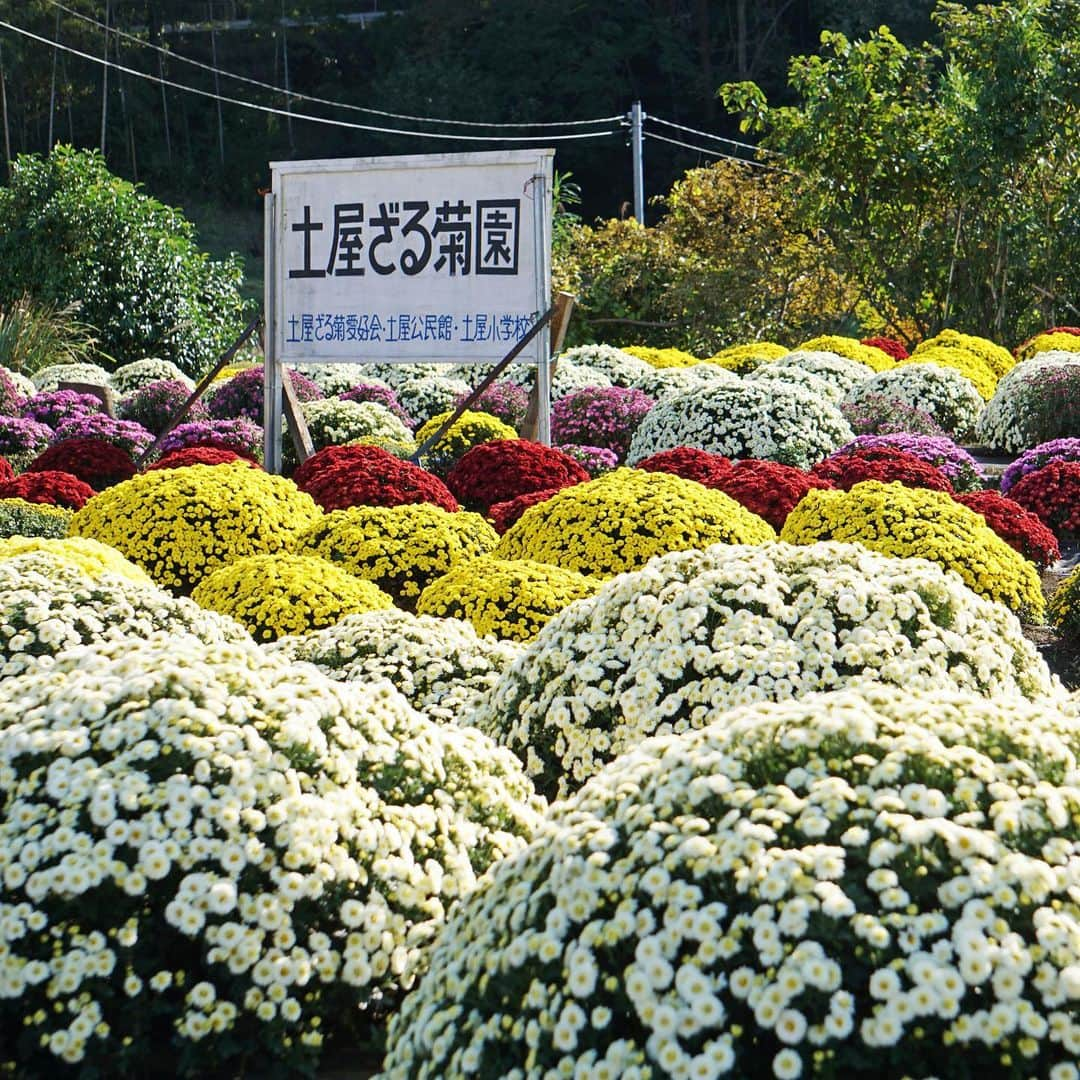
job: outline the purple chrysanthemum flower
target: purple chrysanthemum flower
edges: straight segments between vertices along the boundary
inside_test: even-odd
[[[53,441],[88,438],[104,440],[127,451],[133,458],[137,458],[153,441],[153,435],[140,424],[133,421],[116,419],[103,413],[91,413],[64,421],[57,429]]]
[[[517,384],[507,380],[501,380],[495,382],[481,393],[469,407],[475,411],[481,411],[497,417],[519,431],[527,413],[529,400],[529,392]],[[458,395],[454,402],[455,408],[465,400],[469,395]]]
[[[174,428],[162,441],[159,448],[161,454],[195,445],[208,445],[228,448],[261,461],[263,446],[263,428],[245,417],[232,419],[216,419],[183,423]]]
[[[216,419],[231,419],[244,418],[261,425],[263,418],[264,386],[264,367],[260,365],[237,373],[210,392],[206,404],[210,416]],[[297,399],[301,403],[323,399],[323,393],[311,379],[297,371],[289,371],[290,380]]]
[[[601,387],[587,387],[567,395],[556,402],[552,410],[552,438],[558,444],[587,445],[611,450],[620,461],[624,460],[634,433],[641,421],[655,404],[655,400],[638,389],[613,386]]]
[[[861,435],[838,450],[835,454],[842,454],[857,448],[889,446],[911,454],[939,468],[951,482],[957,491],[979,490],[985,487],[986,479],[974,458],[965,450],[946,436],[931,436],[903,433],[892,433],[879,435]]]
[[[20,415],[37,421],[55,429],[68,420],[104,411],[103,401],[93,395],[70,390],[40,391],[23,401],[19,408]]]
[[[572,457],[583,466],[591,478],[595,478],[600,475],[617,467],[619,460],[614,451],[603,447],[575,444],[566,444],[556,447],[562,451]]]
[[[1043,467],[1054,460],[1080,460],[1080,438],[1066,437],[1047,441],[1027,450],[1004,470],[1001,481],[1001,493],[1005,493],[1024,476]]]

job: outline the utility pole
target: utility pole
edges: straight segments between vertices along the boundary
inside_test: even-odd
[[[53,49],[50,97],[48,139],[48,150],[50,154],[53,146],[55,104],[56,100],[56,85],[58,56],[60,51],[58,47]],[[60,11],[58,8],[56,12],[54,39],[57,46],[59,41],[60,19]]]
[[[634,203],[634,216],[639,223],[645,225],[644,209],[643,146],[643,122],[645,115],[640,101],[635,101],[630,112],[630,117],[633,169]]]
[[[220,93],[220,79],[216,46],[216,33],[213,22],[213,7],[208,3],[208,10],[211,21],[211,33],[212,61],[214,69],[214,81],[217,111],[219,155],[222,168],[225,164],[225,149],[223,129],[222,104]]]
[[[104,157],[106,146],[107,104],[108,80],[108,67],[109,45],[108,38],[111,4],[106,0],[105,17],[103,62],[102,71],[103,75],[102,106],[100,141],[100,151]]]

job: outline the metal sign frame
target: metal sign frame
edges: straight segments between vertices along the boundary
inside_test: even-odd
[[[550,259],[552,220],[550,192],[554,151],[548,148],[484,153],[414,155],[271,163],[274,187],[264,198],[264,307],[266,328],[264,345],[265,365],[263,414],[265,467],[271,472],[281,472],[282,408],[282,364],[363,362],[362,345],[357,347],[357,355],[318,356],[314,350],[293,349],[286,355],[284,337],[285,261],[279,248],[285,234],[283,187],[288,176],[340,173],[482,167],[496,165],[531,165],[533,169],[523,194],[532,202],[533,293],[535,318],[548,309],[551,295]],[[550,330],[546,325],[535,336],[536,383],[540,404],[537,438],[550,445]],[[392,358],[388,362],[418,362],[469,363],[471,357],[459,353],[454,356]],[[497,356],[473,362],[479,367],[497,362]],[[523,213],[520,227],[527,227]]]

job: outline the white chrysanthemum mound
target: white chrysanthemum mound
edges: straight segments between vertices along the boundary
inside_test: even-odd
[[[977,432],[980,442],[1010,453],[1016,453],[1053,439],[1075,435],[1075,412],[1061,407],[1068,398],[1075,402],[1080,381],[1080,353],[1051,349],[1019,363],[998,381],[994,394],[979,418]]]
[[[542,793],[562,796],[575,790],[605,764],[650,736],[702,727],[733,706],[839,688],[854,679],[874,678],[890,685],[928,691],[958,688],[990,697],[1009,694],[1035,699],[1063,692],[1008,609],[974,594],[958,577],[923,559],[891,559],[855,545],[824,542],[805,547],[779,543],[756,546],[720,545],[653,558],[643,569],[615,577],[596,593],[555,617],[510,667],[471,721],[517,752]]]
[[[386,678],[408,699],[412,706],[436,720],[451,721],[465,718],[494,685],[507,666],[521,653],[521,644],[480,637],[468,622],[391,609],[349,616],[332,627],[307,635],[286,637],[265,647],[267,651],[314,664],[325,674],[339,681],[370,682]]]
[[[839,389],[842,396],[855,385],[874,375],[873,369],[862,363],[829,351],[805,350],[796,350],[785,355],[772,362],[771,366],[781,369],[795,367],[820,377]]]
[[[39,665],[50,665],[54,656],[65,649],[108,639],[123,638],[142,640],[157,632],[192,635],[207,643],[251,641],[250,635],[236,620],[204,609],[188,598],[178,598],[150,584],[140,585],[111,571],[90,576],[84,569],[44,550],[0,559],[0,678],[22,673]]]
[[[397,388],[398,399],[407,414],[421,424],[437,414],[453,409],[455,401],[463,394],[468,394],[471,388],[469,381],[440,374],[420,377],[400,383]]]
[[[109,384],[118,394],[125,395],[143,386],[157,381],[170,380],[182,382],[192,390],[196,384],[173,362],[160,358],[148,357],[119,366],[109,376]]]
[[[612,385],[631,387],[636,380],[651,373],[654,369],[645,361],[616,347],[605,344],[587,344],[568,349],[558,355],[558,363],[570,362],[578,366],[582,366],[604,373],[610,380]]]
[[[367,381],[373,365],[354,363],[300,364],[296,370],[313,382],[326,397],[332,397],[344,392],[361,382]]]
[[[331,397],[302,403],[301,408],[315,448],[344,444],[360,438],[385,439],[410,443],[412,434],[402,421],[383,405],[375,402],[359,402]],[[295,459],[295,450],[291,438],[286,435],[283,442],[284,458],[289,463]]]
[[[415,711],[387,684],[341,686],[308,666],[266,656],[255,644],[203,644],[169,634],[140,645],[129,640],[70,650],[48,672],[8,678],[0,708],[0,867],[0,1066],[48,1077],[64,1062],[110,1076],[233,1074],[253,1060],[282,1072],[306,1072],[315,1066],[323,1038],[369,1036],[370,1009],[392,1003],[415,979],[450,903],[470,891],[493,860],[519,849],[538,821],[538,803],[513,756],[474,730],[436,724]]]
[[[738,386],[742,382],[739,375],[716,364],[704,362],[684,367],[660,368],[652,369],[635,380],[631,385],[659,403],[706,386],[719,385]]]
[[[373,377],[385,382],[396,390],[409,381],[430,376],[461,377],[454,369],[456,365],[432,363],[374,363],[359,365],[363,370],[363,375],[354,381],[361,382]]]
[[[612,381],[602,369],[574,362],[560,360],[553,374],[551,389],[552,400],[558,400],[576,391],[590,387],[606,387],[611,385]],[[536,369],[533,365],[514,363],[506,370],[504,378],[526,389],[530,389],[534,381]]]
[[[779,1077],[839,1076],[924,1077],[1075,1076],[1064,1064],[1080,1056],[1078,937],[1080,933],[1080,803],[1075,756],[1060,732],[1076,730],[1051,709],[1013,697],[994,702],[953,692],[911,696],[890,687],[829,694],[737,710],[703,731],[657,739],[620,759],[555,812],[524,853],[504,861],[454,913],[432,954],[430,968],[393,1022],[382,1080],[536,1075],[598,1078]]]
[[[631,465],[660,451],[687,445],[733,458],[767,459],[807,469],[855,437],[836,406],[799,386],[780,383],[765,385],[742,378],[736,386],[725,383],[709,384],[679,396],[661,401],[645,416],[633,437],[627,459]]]
[[[770,387],[777,383],[797,386],[822,399],[836,405],[844,399],[845,391],[838,385],[825,379],[816,373],[795,365],[778,366],[774,363],[767,363],[746,374],[743,378],[751,382]]]
[[[14,384],[19,392],[26,397],[31,397],[38,391],[31,379],[25,375],[0,364],[0,372],[7,376]]]
[[[966,441],[974,436],[976,426],[985,404],[973,382],[955,369],[931,363],[917,363],[911,362],[878,373],[852,387],[846,395],[846,404],[858,405],[869,397],[884,396],[927,413],[957,441]]]
[[[109,385],[110,379],[109,371],[99,365],[89,362],[69,362],[47,365],[31,375],[31,380],[37,392],[56,390],[61,383],[70,382],[105,386]]]

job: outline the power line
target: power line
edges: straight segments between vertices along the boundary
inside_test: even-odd
[[[707,132],[685,126],[671,121],[665,120],[651,114],[647,118],[667,127],[728,144],[737,147],[775,156],[783,156],[775,151]]]
[[[770,171],[777,171],[777,167],[715,150],[694,145],[683,141],[670,138],[653,132],[645,131],[644,136],[648,139],[652,139],[715,157]]]
[[[295,112],[214,93],[137,70],[102,57],[97,57],[59,42],[55,42],[0,19],[0,27],[48,46],[114,70],[120,71],[141,79],[206,98],[261,112],[339,128],[430,139],[477,142],[541,142],[579,140],[621,134],[619,129],[570,134],[543,133],[531,136],[483,135],[471,135],[416,131],[382,127]]]
[[[290,98],[341,109],[406,121],[483,128],[556,128],[576,126],[587,126],[614,122],[622,119],[621,115],[582,120],[558,122],[481,122],[420,116],[370,108],[296,92],[233,72],[227,71],[175,52],[113,27],[107,27],[98,20],[74,10],[57,0],[50,0],[54,7],[98,28],[109,31],[144,48],[152,49],[168,58]]]

